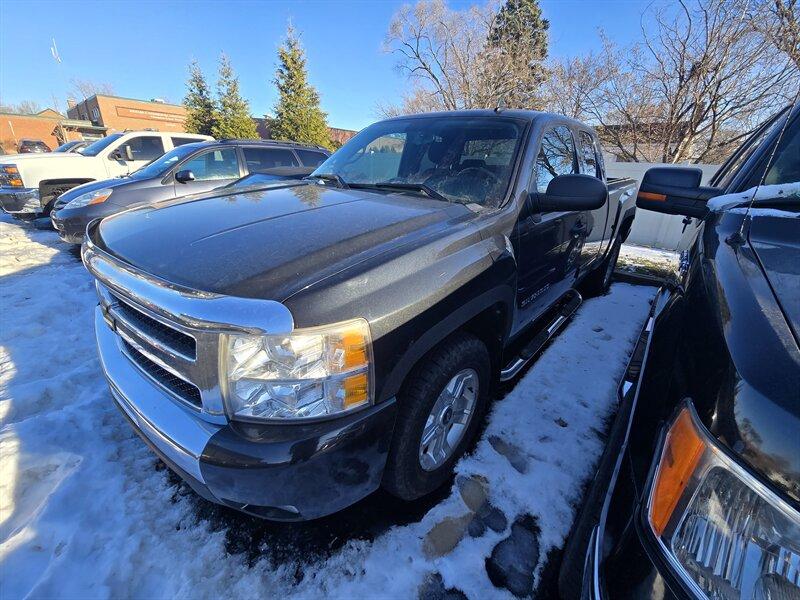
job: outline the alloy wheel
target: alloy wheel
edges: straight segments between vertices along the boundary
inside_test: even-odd
[[[449,380],[435,402],[426,420],[419,447],[419,462],[424,471],[432,471],[440,467],[450,458],[466,432],[474,412],[479,391],[479,377],[474,369],[468,368],[460,371]]]

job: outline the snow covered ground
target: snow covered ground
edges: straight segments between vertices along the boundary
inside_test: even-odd
[[[494,405],[485,432],[474,453],[457,465],[461,481],[479,481],[486,499],[506,517],[502,530],[466,531],[458,528],[472,519],[461,484],[440,495],[441,501],[412,518],[406,514],[392,523],[391,502],[378,494],[344,516],[307,524],[275,525],[215,508],[194,495],[163,468],[118,413],[107,390],[95,355],[92,313],[95,302],[92,282],[75,255],[68,253],[53,232],[38,231],[3,216],[0,225],[0,594],[3,599],[30,597],[109,598],[134,597],[373,597],[414,598],[432,573],[439,573],[443,587],[459,589],[470,598],[511,597],[510,593],[491,585],[484,562],[518,517],[530,514],[538,530],[538,559],[534,561],[537,576],[550,550],[564,544],[581,490],[602,450],[602,432],[615,407],[615,388],[648,311],[655,289],[616,283],[608,296],[585,302],[573,320],[515,386]],[[431,551],[432,529],[444,522],[456,525],[455,548]],[[389,522],[365,536],[347,524],[387,518]]]

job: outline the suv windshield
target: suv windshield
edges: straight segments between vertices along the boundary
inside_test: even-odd
[[[192,143],[179,146],[155,159],[129,175],[131,178],[142,179],[147,179],[160,176],[164,174],[182,159],[192,153],[199,149],[203,144]]]
[[[419,193],[465,204],[473,203],[489,207],[498,207],[505,198],[525,127],[524,122],[510,118],[470,116],[432,116],[395,119],[377,123],[359,133],[315,170],[310,177],[326,177],[351,186],[393,189]]]
[[[115,134],[112,134],[91,144],[82,150],[81,154],[87,156],[96,156],[113,142],[120,138],[124,134],[119,133]]]

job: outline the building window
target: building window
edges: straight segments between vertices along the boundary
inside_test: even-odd
[[[98,107],[94,107],[91,112],[92,120],[98,122],[99,122],[100,118],[100,115]]]

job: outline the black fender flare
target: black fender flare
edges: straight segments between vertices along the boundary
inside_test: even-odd
[[[408,347],[386,378],[382,386],[379,403],[397,395],[410,372],[425,355],[441,342],[484,312],[495,307],[501,308],[504,314],[502,316],[500,336],[503,343],[507,340],[513,319],[515,300],[514,288],[508,282],[486,291],[465,303],[429,328]]]

